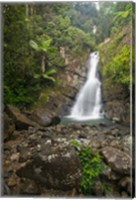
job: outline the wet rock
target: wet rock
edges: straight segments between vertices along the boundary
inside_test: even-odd
[[[108,163],[112,170],[118,173],[123,174],[130,174],[130,163],[131,159],[129,155],[122,151],[116,148],[110,147],[106,147],[102,149],[102,153],[107,163]]]
[[[75,149],[66,142],[64,140],[60,141],[57,141],[47,140],[45,144],[40,147],[40,152],[36,152],[24,167],[20,168],[17,172],[17,176],[28,178],[34,180],[42,185],[43,184],[48,188],[58,189],[65,190],[69,190],[75,187],[75,188],[79,187],[81,175],[81,169],[79,157],[77,155]]]
[[[48,110],[44,108],[40,108],[34,111],[33,112],[31,116],[31,119],[35,121],[37,123],[42,126],[46,126],[45,127],[47,126],[56,125],[60,123],[60,119],[59,116],[54,116],[51,111]]]
[[[59,124],[61,120],[59,116],[56,116],[51,118],[51,123],[48,125],[52,126],[51,125],[53,126]]]
[[[39,126],[34,122],[32,121],[23,114],[21,113],[19,109],[11,105],[7,105],[6,109],[9,114],[13,119],[15,123],[17,131],[18,130],[22,130],[26,129],[30,126]]]
[[[84,133],[80,133],[78,137],[79,139],[83,138],[81,139],[87,139],[87,137]]]
[[[12,119],[10,119],[8,115],[5,113],[3,115],[4,129],[4,140],[7,139],[9,139],[12,135],[15,129],[15,124],[14,124]]]
[[[112,120],[113,122],[117,123],[121,122],[120,118],[117,117],[113,117]]]
[[[127,89],[120,86],[122,85],[108,84],[106,84],[106,79],[109,77],[104,77],[106,78],[102,80],[102,90],[103,94],[104,108],[105,113],[108,117],[112,119],[114,117],[119,119],[119,121],[121,121],[129,123],[130,121],[130,100],[129,95],[130,97],[129,91],[125,90]]]
[[[106,179],[114,181],[121,179],[120,178],[119,174],[117,174],[114,172],[112,170],[108,165],[104,170],[103,168],[102,177],[106,177]]]
[[[73,124],[71,125],[72,129],[79,130],[82,128],[82,125],[78,124]]]

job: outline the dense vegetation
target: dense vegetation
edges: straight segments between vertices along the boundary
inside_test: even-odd
[[[3,45],[4,57],[4,102],[14,104],[20,106],[28,106],[32,104],[37,100],[39,95],[42,90],[48,87],[51,90],[58,85],[57,74],[69,64],[65,58],[66,57],[70,60],[80,57],[86,53],[97,49],[97,45],[104,41],[106,38],[111,37],[112,39],[109,46],[103,51],[102,51],[103,45],[100,46],[100,50],[105,55],[102,55],[103,64],[105,65],[104,74],[109,77],[109,80],[113,80],[115,83],[129,86],[130,47],[129,38],[131,24],[132,3],[123,2],[114,3],[112,2],[100,2],[97,6],[94,2],[63,3],[55,3],[27,4],[3,4],[3,37],[4,41]],[[126,43],[123,38],[128,38]],[[99,10],[97,7],[99,4]],[[109,56],[107,57],[107,52]]]
[[[103,70],[103,74],[106,79],[106,84],[110,86],[111,85],[119,85],[129,91],[130,87],[130,72],[131,60],[132,55],[131,54],[132,44],[131,46],[132,38],[132,16],[133,18],[132,11],[132,6],[129,2],[129,4],[121,4],[124,6],[118,6],[113,14],[113,25],[114,25],[111,30],[110,38],[106,43],[106,41],[99,45],[99,49],[101,54],[102,59],[101,60],[103,66],[104,66]]]
[[[75,140],[71,140],[70,143],[71,145],[75,147],[79,155],[80,160],[82,168],[82,173],[83,173],[81,182],[80,187],[80,191],[81,189],[82,193],[88,195],[93,192],[93,189],[95,185],[97,179],[100,178],[100,174],[101,175],[103,170],[107,168],[106,163],[105,165],[102,161],[102,158],[100,154],[99,153],[95,153],[91,148],[92,147],[82,145],[80,144]]]

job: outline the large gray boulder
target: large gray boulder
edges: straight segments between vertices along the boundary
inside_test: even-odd
[[[113,171],[114,171],[120,174],[128,174],[128,175],[130,174],[131,158],[129,155],[122,151],[116,148],[107,146],[108,147],[106,147],[102,149],[102,153],[106,161]]]
[[[35,180],[36,183],[43,185],[48,188],[51,188],[61,190],[71,190],[71,189],[79,187],[81,176],[81,170],[80,161],[78,156],[76,153],[75,149],[70,145],[64,139],[52,140],[48,139],[45,143],[41,145],[37,145],[38,147],[37,151],[33,154],[32,158],[21,168],[17,170],[17,175],[21,177],[29,178],[30,179]]]
[[[37,124],[31,120],[23,114],[22,114],[18,108],[8,104],[6,107],[6,110],[9,115],[13,120],[16,126],[16,129],[21,130],[27,129],[29,126],[35,127],[39,125]]]
[[[34,111],[33,112],[31,116],[31,119],[37,123],[41,126],[45,126],[45,127],[47,126],[56,125],[60,123],[60,119],[58,115],[57,117],[53,112],[52,114],[52,109],[48,109],[50,110],[43,108],[39,108]]]
[[[47,126],[51,123],[51,119],[52,117],[51,112],[47,112],[45,108],[39,108],[34,111],[33,112],[31,116],[31,119],[42,126]]]

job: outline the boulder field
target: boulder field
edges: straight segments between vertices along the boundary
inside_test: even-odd
[[[82,197],[86,196],[80,191],[80,183],[83,175],[79,155],[75,148],[70,143],[71,140],[75,140],[82,145],[91,147],[94,152],[98,153],[102,156],[102,160],[107,166],[107,168],[103,170],[102,174],[97,178],[92,191],[90,190],[90,196],[95,197],[99,196],[104,197],[131,197],[132,177],[131,178],[132,159],[131,155],[132,141],[132,136],[130,133],[130,127],[120,123],[112,123],[111,125],[101,124],[97,125],[65,124],[61,124],[59,119],[56,124],[56,122],[46,126],[42,126],[28,118],[28,116],[23,114],[20,110],[12,106],[8,105],[8,113],[4,114],[4,133],[3,138],[4,142],[3,149],[3,177],[4,181],[3,186],[3,195],[8,196],[28,196],[61,197]],[[109,187],[104,188],[105,184]],[[49,120],[53,121],[52,118]]]

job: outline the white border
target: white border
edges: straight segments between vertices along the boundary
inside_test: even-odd
[[[25,2],[23,3],[28,2],[32,3],[35,2],[83,2],[83,0],[65,0],[67,1],[61,0],[3,0],[1,1],[0,2],[0,3],[11,2],[15,3],[16,2],[18,3]],[[89,1],[92,2],[113,2],[110,0],[88,0],[89,3]],[[115,2],[134,2],[135,4],[136,0],[115,0]]]
[[[83,2],[83,0],[66,0],[68,1],[60,0],[2,0],[4,1],[0,1],[0,27],[2,27],[2,23],[1,8],[1,3],[20,3],[27,3],[27,2],[31,3],[36,2],[36,3],[45,2]],[[0,87],[0,118],[2,119],[2,84],[3,86],[2,79],[2,60],[2,45],[1,47],[2,41],[2,35],[0,30]],[[40,197],[41,198],[29,197],[12,197],[6,198],[8,197],[2,197],[0,199],[4,200],[5,198],[6,200],[13,199],[13,200],[20,199],[27,199],[31,200],[36,199],[34,200],[49,199],[56,200],[56,198],[46,198]],[[116,0],[116,2],[131,2],[136,3],[136,0]],[[96,199],[106,200],[104,199],[110,200],[111,199],[107,199],[109,198],[82,198],[85,199]],[[96,1],[97,0],[88,0],[91,2],[103,2],[103,0]],[[2,134],[2,120],[0,122],[0,131]],[[2,158],[2,147],[0,147],[0,154]],[[1,179],[0,182],[0,196],[1,194],[1,183]],[[0,144],[2,144],[2,137],[0,137]],[[135,109],[136,110],[136,104],[135,107],[130,109],[131,112],[133,110],[131,109]],[[104,0],[106,2],[113,2],[110,0]],[[0,164],[0,173],[2,172],[2,168]],[[136,13],[136,4],[135,6],[135,15]],[[132,75],[132,70],[130,70],[130,74]],[[130,104],[133,101],[131,96],[131,99]],[[66,199],[64,198],[57,198],[58,199]],[[135,81],[136,79],[136,73],[135,75]],[[135,128],[135,134],[136,132],[136,126]],[[81,199],[79,198],[73,198],[76,199]],[[136,27],[135,29],[135,34],[136,32]],[[136,63],[135,65],[135,70],[136,68]],[[136,118],[135,120],[135,125],[136,123]],[[135,167],[136,165],[136,160],[135,162]],[[135,200],[136,200],[136,198],[132,198]],[[131,131],[132,131],[132,126],[131,129],[130,127]],[[65,198],[68,199],[72,199],[70,198]],[[117,199],[122,199],[120,198],[116,198]],[[133,199],[131,198],[126,198],[129,199]],[[135,40],[135,44],[136,46],[136,42]],[[136,47],[135,45],[135,49],[136,51]],[[135,97],[136,99],[136,95],[135,93]],[[136,179],[136,175],[135,173],[135,177]],[[112,198],[111,200],[112,200],[115,198]],[[133,117],[129,118],[132,119],[132,118]],[[135,24],[136,26],[136,21]],[[136,185],[135,186],[136,188]]]

